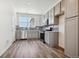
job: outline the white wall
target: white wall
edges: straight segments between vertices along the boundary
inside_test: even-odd
[[[15,32],[15,28],[14,21],[15,23],[14,16],[15,18],[13,8],[9,0],[0,0],[0,54],[1,56],[4,52],[4,50],[5,52],[7,48],[11,45],[14,40],[14,35],[15,37],[14,33],[15,34],[14,30]]]
[[[64,46],[65,42],[64,43],[65,40],[64,36],[65,32],[64,34],[65,26],[65,22],[64,24],[65,16],[63,15],[59,17],[59,46],[63,48],[66,46]]]

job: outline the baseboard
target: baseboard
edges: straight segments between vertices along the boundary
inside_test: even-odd
[[[63,48],[59,46],[59,49],[63,51],[64,53],[64,48]]]
[[[15,39],[18,40],[28,40],[33,39],[34,40],[39,39],[41,38],[26,38],[22,39]]]
[[[60,46],[58,46],[54,47],[64,52],[64,48]]]
[[[0,53],[0,57],[6,52],[13,43],[15,41],[12,41],[11,44],[10,44]]]

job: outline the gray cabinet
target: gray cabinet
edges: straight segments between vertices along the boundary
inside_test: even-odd
[[[59,10],[61,10],[60,7],[60,3],[58,3],[55,7],[55,16],[59,15],[61,11]]]
[[[49,24],[54,24],[54,9],[52,8],[49,12]]]
[[[78,51],[79,53],[78,48],[78,17],[73,18],[67,19],[67,21],[65,23],[65,54],[70,57],[78,57]]]
[[[49,11],[49,24],[58,24],[59,23],[59,20],[58,19],[59,19],[59,17],[57,17],[58,14],[57,15],[55,15],[55,11],[54,8],[53,8]],[[55,17],[56,16],[56,17]]]
[[[73,17],[78,15],[78,2],[79,0],[65,0],[66,2],[66,18]]]
[[[45,41],[50,47],[54,47],[58,46],[58,32],[46,31],[45,34]]]
[[[65,0],[62,0],[61,3],[61,14],[64,14],[65,10]]]
[[[22,31],[20,30],[16,30],[15,35],[16,40],[17,39],[21,39],[22,33]]]

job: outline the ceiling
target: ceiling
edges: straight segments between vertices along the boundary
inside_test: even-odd
[[[16,12],[23,13],[37,14],[45,14],[49,9],[53,7],[53,5],[59,0],[12,0],[13,4],[15,8]]]

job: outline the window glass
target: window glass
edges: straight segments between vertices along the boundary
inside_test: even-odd
[[[22,27],[28,27],[29,23],[30,23],[29,20],[30,20],[29,17],[25,16],[20,16],[19,19],[19,26]]]

